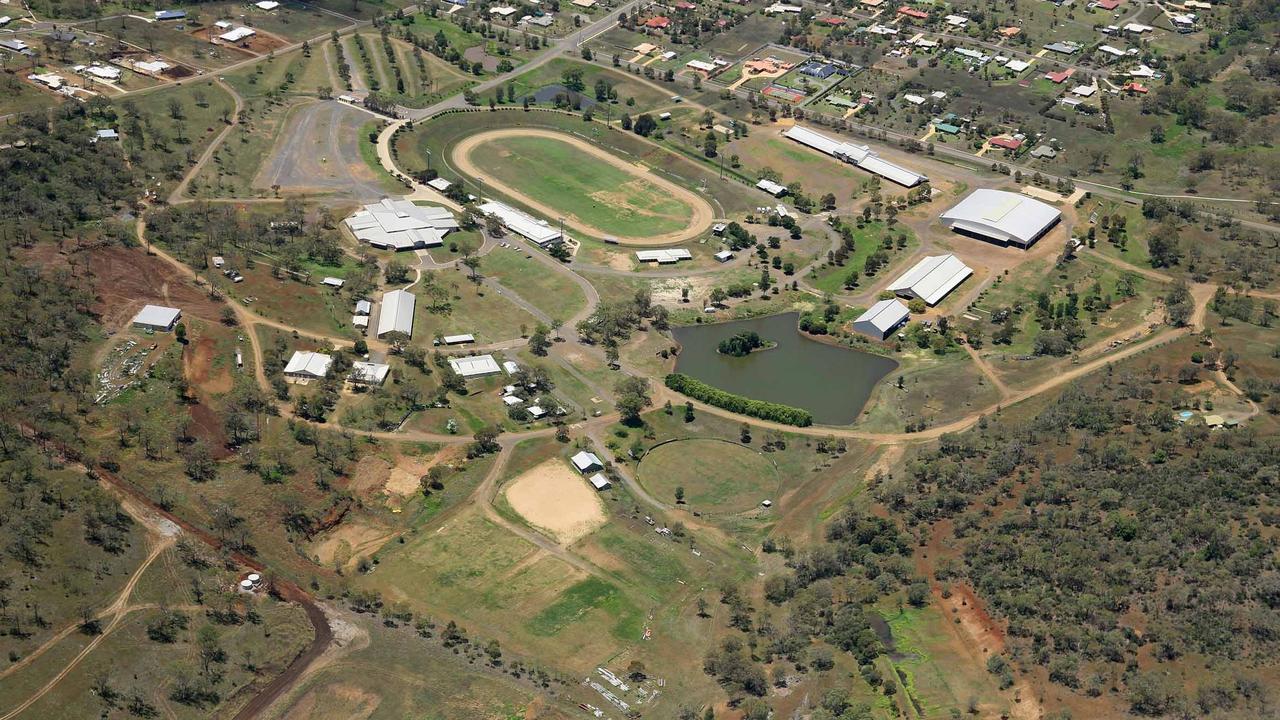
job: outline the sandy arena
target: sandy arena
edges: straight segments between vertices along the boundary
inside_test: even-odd
[[[589,484],[560,459],[556,458],[542,463],[516,478],[505,490],[505,496],[511,507],[533,526],[548,533],[562,545],[570,545],[603,525],[607,519],[603,504]]]

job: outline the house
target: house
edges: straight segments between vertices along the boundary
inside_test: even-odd
[[[115,141],[119,139],[119,136],[116,130],[108,128],[109,129],[101,129],[97,130],[94,136],[89,139],[93,144],[104,140]]]
[[[516,8],[508,6],[494,6],[489,9],[489,13],[504,19],[513,15],[517,12]]]
[[[767,14],[799,14],[804,8],[800,6],[776,2],[763,10]]]
[[[1128,23],[1121,28],[1126,32],[1139,35],[1155,30],[1153,26],[1137,23]]]
[[[583,475],[592,472],[603,470],[604,466],[601,460],[593,453],[585,451],[580,451],[574,455],[570,459],[575,468]]]
[[[1223,416],[1216,414],[1208,414],[1203,416],[1203,419],[1206,425],[1211,428],[1217,428],[1223,426],[1225,423]]]
[[[516,395],[511,394],[507,394],[501,397],[503,402],[507,407],[514,407],[523,404],[524,400]]]
[[[369,204],[343,221],[346,226],[357,239],[378,248],[401,251],[443,246],[445,234],[458,228],[459,224],[450,211],[440,206],[419,206],[410,201],[385,198],[377,203]]]
[[[941,223],[955,232],[1003,245],[1016,245],[1025,249],[1029,247],[1058,223],[1062,214],[1057,208],[1017,193],[988,189],[978,189],[940,216]]]
[[[914,105],[921,105],[927,100],[923,97],[918,95],[910,94],[906,94],[902,96],[905,101]]]
[[[724,263],[729,261],[734,257],[734,253],[728,250],[723,250],[715,253],[714,258],[719,262]]]
[[[757,182],[756,187],[766,192],[775,197],[783,197],[787,192],[787,188],[780,184],[766,178],[763,178]]]
[[[963,263],[956,255],[950,253],[945,255],[926,257],[889,284],[886,289],[898,295],[909,298],[922,300],[931,307],[937,304],[973,274],[973,270]]]
[[[1004,136],[998,136],[989,139],[988,142],[991,146],[1013,151],[1018,150],[1022,145],[1022,141],[1018,139]]]
[[[1102,45],[1097,48],[1100,52],[1111,55],[1114,57],[1122,58],[1126,56],[1126,51],[1109,45]]]
[[[49,73],[43,74],[28,74],[27,79],[39,84],[44,85],[49,88],[54,90],[58,90],[64,85],[65,81],[61,76]]]
[[[797,72],[813,78],[825,80],[838,72],[839,68],[833,63],[810,60],[797,68]]]
[[[1030,67],[1030,63],[1026,61],[1015,59],[1011,59],[1003,66],[1007,69],[1015,73],[1021,73]]]
[[[837,27],[847,24],[845,19],[833,16],[829,16],[821,19],[817,22],[830,26]]]
[[[271,11],[277,9],[281,4],[275,0],[261,0],[253,4],[257,7],[257,8],[264,11]]]
[[[186,18],[186,12],[182,10],[161,10],[159,11],[155,11],[154,18],[157,21],[163,21],[180,20]]]
[[[904,5],[899,7],[897,11],[897,14],[912,18],[923,20],[928,19],[929,13]]]
[[[1154,79],[1158,79],[1161,75],[1155,70],[1144,64],[1140,64],[1137,68],[1131,70],[1127,73],[1130,77]]]
[[[390,366],[382,363],[355,361],[347,380],[354,384],[372,386],[380,386],[384,383],[389,373]]]
[[[332,357],[326,354],[309,351],[295,351],[284,369],[284,374],[291,378],[307,380],[312,379],[321,379],[326,376],[332,363]]]
[[[321,284],[337,289],[342,287],[344,284],[344,280],[334,277],[325,277],[321,282]]]
[[[0,27],[3,27],[7,25],[11,22],[13,18],[7,15],[5,16],[0,16]]]
[[[1069,92],[1080,97],[1090,97],[1097,92],[1097,88],[1091,85],[1078,85]]]
[[[159,76],[166,70],[174,66],[162,60],[151,60],[149,61],[134,61],[131,67],[141,72],[155,76]]]
[[[953,52],[981,64],[987,62],[990,58],[986,55],[978,51],[966,48],[958,48],[953,48]]]
[[[933,125],[934,129],[938,132],[950,135],[957,135],[961,132],[961,128],[958,126],[950,123],[942,122],[934,122]]]
[[[588,9],[596,5],[596,0],[572,0],[572,4],[577,7]]]
[[[611,484],[607,478],[601,473],[595,473],[587,479],[596,491],[602,491],[610,488]]]
[[[448,358],[448,363],[453,370],[464,378],[480,377],[498,373],[501,371],[498,364],[490,354],[476,356],[454,357]]]
[[[999,29],[997,33],[1007,38],[1015,37],[1021,33],[1021,28],[1017,27],[1010,26]]]
[[[217,36],[221,40],[228,43],[237,43],[256,35],[256,31],[247,27],[241,26],[230,30]]]
[[[1050,51],[1069,55],[1074,54],[1079,51],[1079,47],[1076,43],[1059,41],[1044,45],[1043,48]]]
[[[413,294],[405,290],[395,290],[384,293],[381,304],[381,308],[378,320],[377,337],[381,337],[393,332],[402,333],[407,336],[412,336],[416,298]]]
[[[146,330],[169,332],[173,330],[181,315],[181,311],[176,308],[147,304],[133,317],[132,324],[135,328]]]
[[[361,299],[355,303],[355,314],[359,316],[369,316],[372,311],[372,304],[370,301]]]
[[[718,236],[722,236],[726,232],[727,228],[727,223],[717,223],[712,226],[712,231],[714,235]]]
[[[544,248],[562,241],[562,233],[557,229],[552,227],[545,221],[537,219],[522,211],[498,201],[490,200],[478,206],[478,210],[484,214],[496,217],[507,229]]]
[[[1030,155],[1034,157],[1046,159],[1052,159],[1056,157],[1057,153],[1053,148],[1047,145],[1040,145],[1031,151]]]
[[[111,81],[116,81],[120,79],[121,75],[121,71],[119,68],[97,64],[87,65],[78,65],[73,68],[76,72],[102,80]]]
[[[899,327],[906,323],[910,314],[907,306],[897,299],[886,299],[878,302],[853,321],[853,330],[877,339],[882,340]]]
[[[657,30],[663,30],[668,28],[671,26],[672,22],[670,18],[663,16],[655,16],[647,19],[644,23],[645,28]]]
[[[963,27],[970,21],[967,17],[959,15],[947,15],[944,19],[947,24],[953,27]]]
[[[546,415],[547,413],[541,406],[534,404],[525,409],[533,419],[540,419]]]
[[[370,316],[366,315],[357,315],[352,315],[352,326],[360,329],[366,332],[369,325]]]
[[[646,43],[641,43],[631,49],[637,54],[647,56],[657,50],[658,46],[651,43],[644,42]]]
[[[515,375],[520,369],[517,362],[508,360],[502,363],[503,370],[509,375]]]
[[[544,15],[528,16],[522,18],[521,22],[524,23],[546,28],[551,26],[555,23],[553,14],[542,14]]]
[[[1122,86],[1122,91],[1130,93],[1144,94],[1148,93],[1148,89],[1142,83],[1131,81]]]
[[[1045,79],[1049,80],[1055,84],[1060,84],[1064,82],[1074,74],[1076,68],[1070,68],[1063,71],[1048,72],[1044,76]]]

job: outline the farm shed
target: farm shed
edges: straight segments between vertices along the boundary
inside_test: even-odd
[[[392,332],[399,332],[412,337],[412,332],[416,297],[410,292],[403,290],[395,290],[384,293],[378,320],[377,336],[381,337]]]
[[[156,331],[172,331],[181,315],[181,311],[176,308],[147,304],[143,307],[132,320],[132,325],[137,328]]]
[[[895,330],[906,322],[909,316],[909,309],[899,299],[886,299],[878,302],[853,321],[853,329],[862,334],[882,340]]]
[[[582,474],[602,470],[604,466],[601,460],[593,453],[585,451],[580,451],[574,455],[570,459],[576,469]]]
[[[953,254],[931,256],[923,259],[892,282],[887,289],[901,296],[921,299],[933,307],[971,275],[973,271]]]
[[[1016,193],[989,189],[978,189],[941,215],[941,222],[955,232],[1006,245],[1012,244],[1028,248],[1058,223],[1061,217],[1060,211],[1051,206]]]

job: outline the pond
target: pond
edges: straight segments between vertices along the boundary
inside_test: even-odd
[[[809,339],[798,331],[798,313],[788,313],[746,320],[673,328],[673,335],[682,347],[675,370],[721,389],[747,397],[784,404],[808,410],[818,424],[849,425],[858,417],[876,384],[899,365],[893,360],[869,353],[834,346]],[[742,331],[755,331],[763,340],[777,343],[777,347],[753,352],[743,358],[718,354],[717,344]]]

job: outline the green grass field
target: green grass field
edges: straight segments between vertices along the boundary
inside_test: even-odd
[[[509,289],[553,319],[567,320],[584,307],[586,302],[582,289],[575,283],[567,279],[564,274],[552,272],[542,267],[539,262],[525,257],[524,253],[517,250],[499,249],[486,255],[482,260],[481,271],[484,275],[494,278],[504,287]]]
[[[781,479],[777,469],[770,458],[751,448],[722,440],[694,438],[663,444],[647,452],[639,465],[638,480],[655,496],[666,502],[675,502],[677,487],[684,487],[684,501],[694,509],[707,511],[734,513],[749,510],[765,499],[771,499],[777,492]]]
[[[483,142],[471,155],[472,161],[485,173],[526,195],[532,200],[555,208],[604,234],[632,236],[657,235],[680,230],[687,225],[694,211],[687,203],[673,198],[661,187],[639,175],[628,172],[599,159],[584,154],[574,144],[545,137],[502,137]]]

